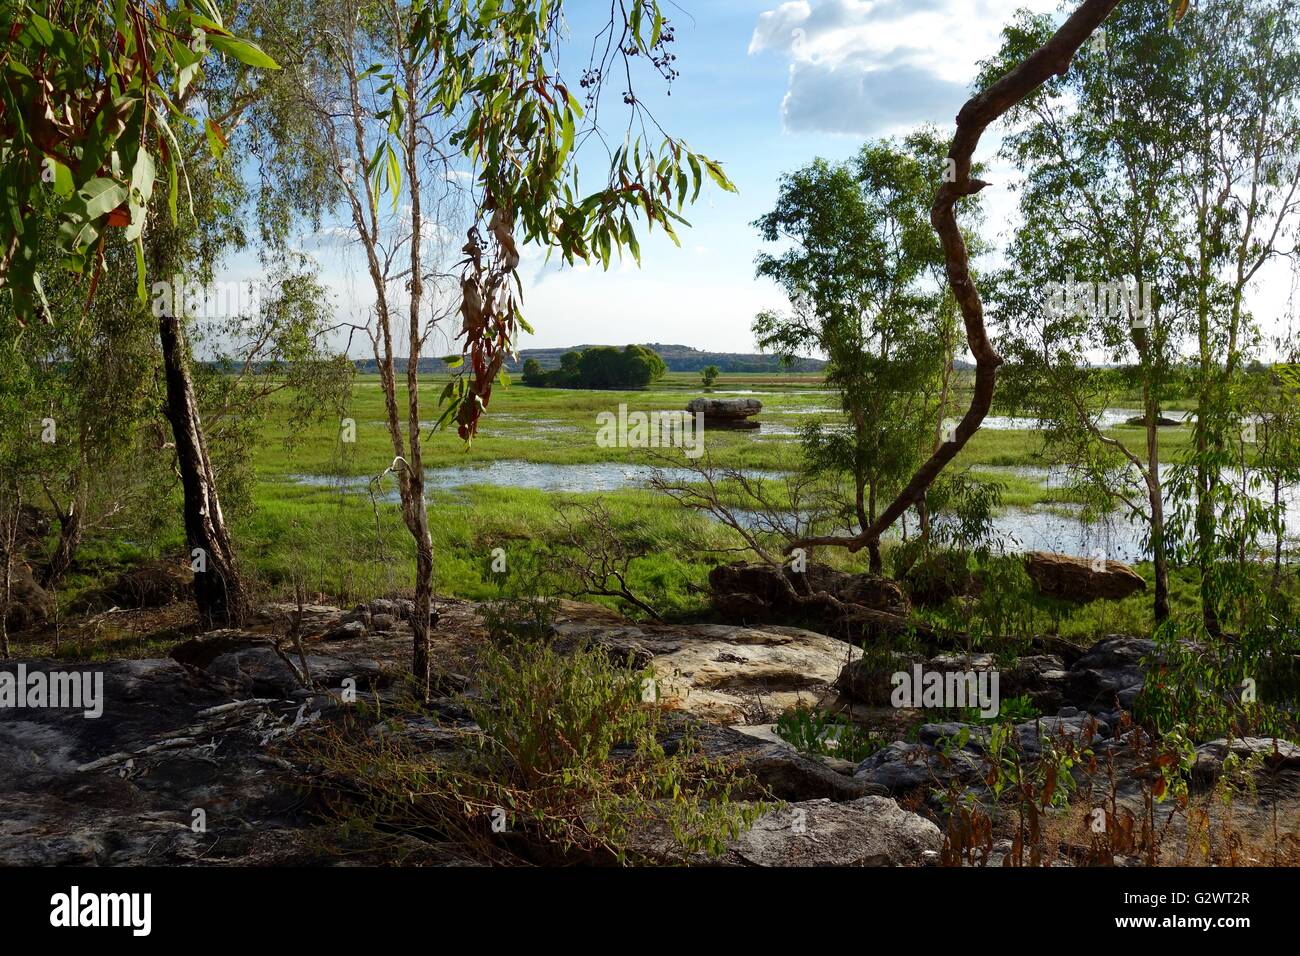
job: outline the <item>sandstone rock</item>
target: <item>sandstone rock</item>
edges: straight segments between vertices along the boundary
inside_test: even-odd
[[[367,625],[360,621],[354,620],[340,623],[322,635],[322,641],[337,641],[364,638],[367,633]]]
[[[952,598],[967,594],[972,587],[973,577],[967,563],[967,555],[957,552],[940,552],[918,562],[905,575],[904,584],[911,601],[918,606],[925,607],[939,606]]]
[[[31,568],[25,562],[17,561],[10,568],[10,604],[5,614],[5,622],[10,632],[18,632],[45,624],[53,615],[55,610],[55,600],[34,578]],[[0,577],[0,589],[3,588],[3,577]],[[0,601],[4,596],[4,591],[0,590]]]
[[[1146,581],[1130,567],[1117,561],[1105,561],[1100,570],[1094,569],[1094,560],[1046,552],[1032,552],[1026,556],[1026,569],[1040,593],[1063,600],[1085,603],[1101,599],[1119,600],[1146,589]]]
[[[1130,699],[1144,684],[1143,660],[1155,657],[1157,650],[1155,642],[1149,639],[1124,636],[1110,636],[1100,641],[1087,651],[1068,671],[1065,684],[1065,696],[1069,703],[1094,712],[1111,709],[1120,695]]]
[[[714,609],[727,620],[742,623],[769,623],[773,621],[808,623],[844,639],[863,644],[877,644],[915,635],[927,640],[934,636],[930,626],[907,617],[912,605],[898,582],[868,574],[851,574],[814,563],[801,572],[742,562],[715,567],[709,575],[711,599]],[[823,599],[800,601],[793,597],[782,581],[783,576],[802,594],[828,594],[840,604]]]
[[[854,777],[883,787],[891,794],[897,796],[917,790],[944,789],[953,781],[965,783],[978,778],[984,766],[982,758],[967,750],[959,750],[948,756],[925,744],[897,741],[868,758],[860,764]]]
[[[167,560],[149,562],[123,572],[106,585],[85,594],[73,606],[73,610],[92,611],[116,607],[124,609],[160,608],[181,601],[189,600],[192,596],[193,573],[187,565]]]
[[[759,400],[750,398],[697,398],[687,404],[686,411],[691,414],[703,413],[705,425],[730,424],[743,424],[754,428],[758,424],[744,421],[761,412],[763,406]]]
[[[925,852],[940,850],[943,836],[934,823],[916,814],[904,810],[891,798],[879,796],[867,796],[849,802],[809,801],[794,803],[765,815],[731,844],[727,857],[744,864],[767,867],[802,866],[898,866],[919,865]]]
[[[1222,738],[1198,746],[1193,772],[1197,777],[1212,779],[1222,773],[1224,761],[1230,752],[1243,760],[1258,756],[1267,767],[1300,767],[1300,746],[1292,742],[1278,738],[1246,737],[1230,740]]]
[[[285,774],[280,759],[269,752],[265,740],[285,733],[306,713],[306,703],[251,702],[230,709],[231,697],[170,660],[133,660],[91,664],[25,661],[28,669],[101,671],[104,683],[104,715],[86,720],[79,711],[49,708],[0,711],[0,865],[58,865],[223,862],[293,862],[303,851],[286,837],[286,828],[303,826],[304,800],[292,777]],[[193,809],[206,812],[207,833],[192,832]]]
[[[1184,422],[1163,416],[1157,416],[1156,421],[1157,428],[1177,427],[1181,426]],[[1126,425],[1141,427],[1145,428],[1147,425],[1147,419],[1141,415],[1126,418]]]
[[[829,690],[846,660],[856,658],[861,652],[831,637],[795,627],[773,626],[750,628],[727,625],[647,625],[616,627],[596,624],[561,622],[554,627],[557,635],[566,641],[596,644],[638,664],[649,663],[657,677],[662,702],[667,706],[714,722],[728,724],[764,722],[753,719],[761,710],[774,715]]]

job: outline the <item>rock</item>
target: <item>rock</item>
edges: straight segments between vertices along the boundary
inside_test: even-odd
[[[765,815],[731,843],[725,861],[765,867],[808,866],[901,866],[920,865],[924,853],[942,848],[942,834],[933,822],[903,809],[892,799],[880,796],[867,796],[849,802],[809,801],[794,803]]]
[[[1055,654],[1041,654],[1020,656],[1011,668],[1002,670],[1000,674],[999,694],[1002,699],[1025,696],[1042,714],[1059,710],[1065,698],[1068,675],[1063,660]]]
[[[1055,711],[1064,698],[1068,675],[1057,655],[1029,655],[1022,657],[1010,668],[1000,667],[991,654],[962,655],[958,654],[939,655],[919,661],[912,657],[895,653],[886,657],[876,654],[845,664],[835,685],[844,695],[854,701],[872,706],[890,706],[894,686],[891,679],[893,674],[900,671],[911,672],[916,663],[920,663],[924,671],[952,672],[957,671],[998,671],[1000,700],[1026,695],[1040,711]]]
[[[855,778],[884,787],[891,794],[897,796],[917,790],[946,789],[953,781],[964,783],[974,779],[980,774],[984,766],[982,758],[967,750],[959,750],[948,756],[925,744],[897,741],[863,761],[855,774]]]
[[[193,573],[188,566],[160,559],[122,573],[105,590],[104,595],[107,600],[122,608],[157,608],[188,599],[192,596]]]
[[[193,574],[187,565],[169,560],[158,560],[149,562],[120,573],[107,584],[83,593],[70,605],[70,610],[76,612],[96,612],[115,607],[126,610],[152,609],[191,599]]]
[[[877,654],[856,659],[845,664],[838,675],[835,684],[837,690],[851,700],[871,706],[890,706],[894,686],[890,679],[895,672],[907,670],[911,667],[911,660],[903,655],[895,653],[883,658]]]
[[[268,740],[282,738],[313,716],[304,704],[247,703],[230,709],[232,697],[172,660],[130,660],[91,664],[25,660],[27,670],[94,671],[103,675],[104,715],[86,720],[80,711],[50,708],[0,711],[0,865],[46,865],[306,862],[309,853],[297,839],[309,808],[287,763],[271,752]],[[196,808],[204,811],[207,833],[195,833],[191,828]],[[0,668],[14,668],[18,662],[4,662]]]
[[[934,636],[931,627],[908,617],[912,605],[900,585],[893,580],[869,574],[851,574],[812,562],[802,573],[765,564],[740,562],[713,568],[709,577],[712,606],[728,621],[747,623],[787,622],[806,623],[813,621],[841,638],[864,644],[878,644],[915,634],[925,638]],[[796,600],[782,581],[783,576],[802,594],[826,593],[841,604],[823,599]]]
[[[1036,755],[1041,752],[1043,738],[1060,743],[1071,741],[1083,744],[1108,737],[1110,732],[1106,722],[1089,714],[1070,717],[1042,717],[1020,723],[1016,727],[1022,750],[1028,755]]]
[[[208,633],[173,647],[170,655],[173,660],[202,673],[209,682],[233,695],[287,699],[301,697],[307,694],[295,670],[300,664],[296,653],[286,645],[277,652],[273,642],[264,636],[232,629]],[[337,689],[349,678],[355,681],[358,691],[386,686],[391,677],[375,663],[327,655],[307,654],[307,661],[313,683],[318,687]]]
[[[10,570],[10,603],[5,613],[5,624],[11,632],[18,632],[45,624],[55,613],[55,599],[35,579],[29,565],[21,561],[15,561]],[[3,578],[0,576],[0,588],[3,588]],[[0,590],[0,599],[4,591]]]
[[[758,711],[777,714],[830,689],[845,661],[859,656],[860,652],[829,636],[794,627],[774,626],[755,628],[713,624],[683,625],[626,625],[621,627],[565,621],[554,625],[555,634],[566,642],[595,644],[639,665],[648,663],[657,676],[661,701],[668,707],[720,724],[763,723]]]
[[[761,402],[753,398],[733,399],[711,398],[697,398],[687,404],[686,411],[692,415],[703,413],[705,425],[737,426],[757,428],[759,423],[746,421],[763,410]]]
[[[1041,594],[1083,604],[1100,599],[1119,600],[1146,589],[1146,581],[1129,566],[1116,561],[1104,561],[1099,571],[1094,560],[1046,552],[1032,552],[1026,556],[1026,570]]]
[[[1243,760],[1258,756],[1268,767],[1300,767],[1300,746],[1292,742],[1278,738],[1245,737],[1230,740],[1222,738],[1197,746],[1193,775],[1203,779],[1213,779],[1222,773],[1224,761],[1230,752]]]
[[[1149,639],[1124,636],[1110,636],[1100,641],[1087,651],[1067,672],[1065,684],[1065,696],[1069,703],[1092,712],[1111,709],[1121,696],[1131,701],[1144,682],[1143,659],[1156,657],[1157,649],[1155,642]]]
[[[304,604],[301,609],[301,625],[304,631],[311,633],[324,631],[338,623],[345,617],[344,612],[336,607],[326,605]],[[260,622],[272,625],[280,629],[287,629],[300,615],[300,609],[296,603],[281,603],[264,604],[256,611],[256,619]]]
[[[1159,415],[1156,418],[1156,424],[1158,428],[1177,427],[1181,426],[1184,422]],[[1146,428],[1147,420],[1145,416],[1139,415],[1126,419],[1126,425]]]
[[[358,620],[341,622],[321,636],[323,641],[337,641],[364,638],[368,632],[366,624]]]
[[[790,801],[816,799],[849,800],[872,794],[883,795],[884,789],[833,769],[822,762],[800,754],[783,741],[775,742],[743,729],[704,724],[684,714],[668,714],[669,731],[660,738],[665,751],[672,756],[688,738],[697,751],[715,760],[724,759],[752,776],[759,789],[742,796],[749,799],[773,798]]]
[[[843,572],[818,563],[809,563],[803,572],[797,572],[788,567],[779,569],[767,564],[737,562],[712,568],[709,575],[710,590],[716,594],[744,594],[755,598],[776,612],[787,612],[799,609],[781,579],[782,575],[802,593],[824,591],[845,602],[898,615],[905,615],[911,611],[910,602],[899,583],[875,575]]]
[[[968,593],[972,586],[973,580],[966,555],[958,552],[940,552],[918,562],[905,574],[903,583],[912,602],[920,607],[936,607],[951,599]]]

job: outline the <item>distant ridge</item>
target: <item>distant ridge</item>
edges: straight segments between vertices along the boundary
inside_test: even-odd
[[[671,372],[696,372],[709,365],[715,365],[723,372],[779,372],[787,369],[775,355],[704,351],[680,344],[640,343],[658,353]],[[591,344],[563,348],[543,349],[525,349],[520,354],[520,364],[530,358],[536,359],[544,369],[557,368],[560,363],[560,358],[565,352],[590,348]],[[811,358],[798,358],[787,370],[802,372],[815,372],[823,370],[826,362]]]
[[[670,372],[696,372],[711,364],[717,366],[723,373],[792,371],[799,372],[819,372],[825,368],[825,361],[811,358],[797,358],[791,366],[783,366],[779,358],[773,355],[702,351],[683,345],[655,343],[643,343],[661,356]],[[593,347],[591,344],[558,348],[521,350],[519,361],[506,365],[511,372],[519,371],[528,359],[536,359],[544,370],[558,368],[562,354],[571,351],[580,351]],[[424,357],[420,363],[420,372],[434,372],[446,370],[446,366],[439,357]],[[360,372],[370,373],[377,371],[374,359],[358,359],[355,364]],[[406,361],[399,358],[395,362],[398,371],[405,372]]]

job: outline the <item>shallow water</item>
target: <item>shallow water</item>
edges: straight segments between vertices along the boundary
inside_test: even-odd
[[[520,460],[507,460],[426,470],[426,486],[433,491],[450,491],[480,485],[531,489],[554,493],[604,492],[649,486],[651,476],[658,472],[673,482],[690,483],[700,481],[699,473],[684,467],[661,469],[649,465],[614,462],[571,464],[538,463]],[[1087,527],[1079,521],[1074,506],[1047,505],[1030,508],[1005,508],[993,522],[1001,545],[1011,551],[1043,550],[1085,556],[1104,554],[1111,559],[1133,562],[1149,557],[1143,545],[1145,525],[1117,517]],[[1052,489],[1067,486],[1069,477],[1063,468],[983,466],[978,471],[1027,478]],[[365,476],[341,478],[322,475],[293,475],[290,480],[302,485],[333,487],[364,494],[370,481]],[[1283,495],[1287,506],[1286,525],[1289,536],[1300,535],[1300,487],[1291,487]],[[377,497],[392,504],[398,500],[393,479],[387,478]],[[778,481],[786,476],[774,471],[751,471],[753,477]],[[755,512],[736,512],[743,522],[750,526],[760,518]],[[1260,490],[1255,496],[1265,500],[1268,494]],[[764,433],[780,435],[764,426]]]
[[[673,482],[699,481],[698,473],[688,468],[662,468],[613,462],[570,464],[537,463],[519,460],[503,460],[484,464],[425,469],[426,488],[433,490],[451,490],[480,485],[530,489],[556,493],[600,492],[648,486],[652,475],[660,473]],[[334,487],[364,492],[369,486],[369,478],[363,476],[339,477],[320,475],[292,475],[289,480],[299,484],[323,487]],[[382,500],[397,502],[397,493],[392,479],[385,479]],[[783,473],[768,471],[751,471],[746,473],[763,479],[781,479]]]

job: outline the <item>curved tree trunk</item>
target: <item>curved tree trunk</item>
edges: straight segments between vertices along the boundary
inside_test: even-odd
[[[948,155],[956,167],[955,181],[941,183],[931,213],[931,221],[945,253],[949,284],[963,316],[968,346],[976,361],[975,385],[970,407],[956,429],[954,440],[941,445],[872,524],[856,536],[826,536],[791,542],[785,551],[819,545],[840,546],[854,552],[876,542],[910,506],[922,499],[931,484],[979,428],[992,405],[998,369],[1004,361],[992,346],[985,326],[983,304],[970,272],[968,251],[954,212],[959,199],[976,193],[989,184],[970,177],[974,152],[986,128],[1054,75],[1064,75],[1077,52],[1121,0],[1084,0],[1052,37],[1021,64],[965,103],[957,117],[957,129]]]

